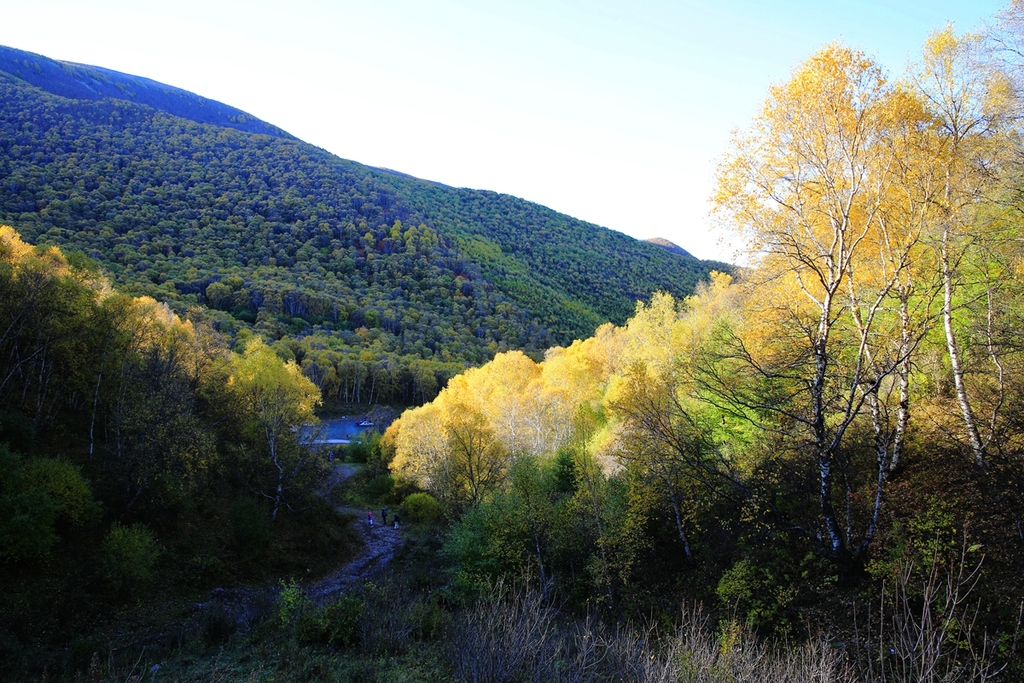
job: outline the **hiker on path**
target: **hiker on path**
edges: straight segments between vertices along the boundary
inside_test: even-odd
[[[398,513],[396,512],[394,516],[394,529],[398,530],[399,526],[400,518]]]
[[[372,511],[368,510],[367,515],[368,525],[372,527],[373,525],[373,520]]]
[[[381,511],[381,523],[386,526],[387,524],[387,514],[389,510],[389,507],[384,507]]]

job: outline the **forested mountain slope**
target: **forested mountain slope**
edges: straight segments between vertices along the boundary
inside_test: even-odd
[[[685,296],[712,269],[726,266],[671,254],[658,247],[504,194],[453,188],[345,161],[225,106],[154,82],[100,69],[66,64],[4,47],[0,61],[0,221],[13,225],[26,240],[81,250],[101,262],[128,291],[147,294],[181,307],[198,302],[227,313],[218,322],[223,327],[254,324],[269,338],[320,331],[349,347],[437,360],[477,364],[506,348],[537,350],[587,335],[604,320],[622,323],[639,300],[657,289]]]
[[[0,69],[50,93],[74,100],[96,101],[106,99],[126,100],[198,122],[233,128],[244,131],[292,139],[289,134],[236,108],[197,95],[187,91],[144,78],[97,67],[53,60],[43,56],[0,45]]]

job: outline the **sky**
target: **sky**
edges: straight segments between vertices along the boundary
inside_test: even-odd
[[[735,261],[737,257],[707,215],[717,161],[728,152],[732,132],[750,124],[772,85],[785,82],[794,67],[824,45],[837,40],[869,54],[897,78],[931,32],[952,22],[959,33],[977,30],[1007,3],[989,0],[287,0],[147,2],[143,0],[0,0],[0,44],[63,60],[99,66],[160,81],[242,109],[340,157],[452,185],[508,193],[638,238],[664,237],[702,258]]]

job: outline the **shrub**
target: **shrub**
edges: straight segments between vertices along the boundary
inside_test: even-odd
[[[401,505],[401,514],[410,521],[415,522],[422,522],[426,523],[433,522],[440,518],[442,509],[440,504],[431,494],[419,492],[409,495]]]
[[[277,602],[277,615],[281,626],[287,629],[298,622],[309,609],[309,600],[301,587],[294,578],[288,582],[281,581],[281,590]]]
[[[26,486],[43,492],[56,504],[58,516],[72,525],[79,525],[96,512],[96,506],[89,484],[82,475],[78,467],[66,461],[48,458],[35,458],[27,462],[24,466]]]
[[[364,603],[360,597],[353,595],[345,595],[317,610],[308,613],[300,620],[297,630],[297,637],[300,643],[338,646],[348,646],[357,644],[359,637],[359,625],[364,613]]]
[[[0,542],[0,559],[23,560],[34,560],[46,556],[58,539],[53,527],[55,515],[54,506],[51,501],[39,492],[29,491],[16,496],[0,496]]]
[[[227,568],[224,562],[219,557],[201,554],[186,559],[182,565],[181,578],[188,585],[194,587],[202,587],[219,583],[227,576]]]
[[[792,626],[786,611],[796,596],[796,591],[790,584],[788,577],[776,575],[769,564],[765,562],[757,564],[748,559],[741,559],[723,573],[716,587],[716,592],[721,601],[732,609],[737,615],[743,617],[744,626],[757,628],[768,627],[779,633],[783,633]]]
[[[362,442],[358,441],[354,441],[344,448],[344,457],[347,461],[355,463],[366,463],[368,456],[368,450]]]
[[[27,487],[25,482],[26,472],[20,456],[9,451],[6,444],[0,444],[0,560],[12,560],[16,561],[41,558],[46,555],[57,540],[54,524],[58,511],[58,506],[45,492]]]
[[[216,605],[203,612],[199,623],[202,641],[205,646],[210,647],[223,646],[237,630],[237,624],[232,614],[222,605]]]
[[[394,492],[395,484],[394,478],[390,475],[380,475],[370,480],[366,485],[365,490],[368,495],[376,499],[385,500],[389,500]]]
[[[242,557],[251,557],[259,554],[260,550],[266,547],[270,540],[270,528],[267,514],[256,501],[248,497],[240,497],[234,503],[232,509],[232,534],[238,554]]]
[[[28,452],[32,450],[35,439],[35,430],[31,419],[20,413],[8,413],[0,410],[0,441],[7,443],[12,450],[22,452]]]
[[[412,494],[402,503],[400,508],[402,516],[407,518],[409,521],[420,522],[432,522],[440,519],[441,513],[441,504],[436,501],[438,500],[429,494]]]
[[[126,591],[131,592],[142,586],[152,578],[154,568],[160,553],[160,548],[153,533],[141,523],[125,527],[115,521],[102,544],[105,575],[113,588],[119,592]]]

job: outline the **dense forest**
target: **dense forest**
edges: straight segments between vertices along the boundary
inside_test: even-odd
[[[1024,558],[1021,428],[1022,352],[1021,143],[1018,126],[1023,8],[1016,4],[1001,30],[986,39],[938,31],[904,80],[892,80],[865,54],[834,43],[798,65],[789,81],[774,87],[750,129],[739,132],[717,175],[716,215],[750,245],[752,266],[739,275],[719,274],[686,300],[658,293],[622,327],[604,326],[590,339],[548,352],[541,364],[515,351],[452,379],[436,400],[407,412],[385,432],[381,448],[395,477],[428,490],[453,520],[443,544],[456,584],[478,589],[510,576],[530,575],[536,590],[565,604],[623,615],[669,614],[678,603],[717,605],[728,624],[799,642],[827,639],[844,666],[812,680],[976,681],[1020,677],[1018,641],[1024,590],[1019,574]]]
[[[29,84],[59,96],[73,100],[99,101],[109,99],[122,100],[142,105],[194,121],[251,132],[292,139],[289,134],[238,109],[149,79],[123,74],[103,68],[53,60],[41,56],[0,45],[0,71],[8,73]]]
[[[67,64],[6,48],[0,54],[0,160],[0,219],[16,228],[26,241],[76,249],[99,261],[127,292],[166,301],[179,312],[198,302],[226,314],[212,317],[218,329],[251,326],[268,339],[321,333],[333,347],[357,354],[365,350],[386,366],[416,360],[477,365],[502,350],[525,349],[538,354],[550,345],[584,337],[605,321],[624,322],[636,301],[659,289],[684,296],[718,264],[702,262],[506,195],[452,188],[343,160],[269,127],[232,124],[240,115],[213,117],[224,105],[194,106],[195,96],[126,75]]]
[[[0,569],[5,587],[0,600],[0,659],[15,666],[51,637],[85,634],[154,587],[163,594],[221,582],[233,583],[274,571],[288,572],[330,563],[349,550],[343,527],[312,489],[325,473],[326,462],[302,446],[296,426],[312,423],[321,393],[293,361],[285,362],[256,336],[230,350],[199,309],[182,319],[154,299],[117,294],[89,259],[24,243],[10,227],[0,227]]]
[[[284,315],[251,302],[288,286],[284,271],[344,288],[352,285],[296,237],[309,220],[300,198],[289,231],[244,234],[266,253],[244,270],[237,234],[218,227],[283,220],[276,200],[244,219],[234,208],[207,224],[166,226],[133,246],[139,256],[96,263],[107,251],[128,250],[152,196],[170,208],[216,210],[224,195],[196,198],[169,182],[111,195],[133,207],[122,225],[115,209],[53,197],[54,210],[18,213],[32,240],[0,227],[0,649],[3,674],[19,680],[588,681],[1021,681],[1021,615],[1024,610],[1024,461],[1021,396],[1024,391],[1021,94],[1024,90],[1024,5],[1016,3],[985,36],[936,31],[902,78],[891,78],[870,57],[837,42],[819,50],[770,91],[760,114],[736,136],[716,175],[715,214],[750,250],[744,270],[713,272],[690,293],[656,292],[570,344],[544,347],[562,333],[505,288],[529,263],[538,287],[558,285],[571,309],[591,323],[601,317],[568,294],[594,276],[616,238],[592,235],[587,245],[513,242],[518,225],[560,240],[566,224],[555,214],[501,195],[455,190],[333,160],[377,192],[366,235],[325,233],[329,248],[376,264],[360,304],[288,335],[286,315],[309,315],[310,299]],[[464,343],[480,355],[410,352],[415,363],[371,372],[400,336],[374,304],[376,276],[412,291],[420,281],[379,264],[394,255],[431,268],[443,251],[459,286],[420,299],[426,307],[462,306],[460,294],[538,336],[496,338],[490,326]],[[331,456],[302,442],[327,394],[376,403],[402,395],[411,406],[382,431]],[[36,196],[48,156],[13,137],[4,149],[41,155],[2,197],[10,205]],[[189,293],[178,247],[199,253],[206,240],[220,276]],[[315,152],[292,141],[218,129],[223,144],[263,145],[280,155]],[[385,535],[399,548],[376,568],[346,561]],[[317,592],[317,578],[348,567],[355,581],[339,594]],[[150,111],[144,125],[176,127],[198,141],[199,125]],[[64,229],[58,217],[95,216],[96,229]],[[102,99],[96,106],[132,117],[143,110]],[[67,103],[19,86],[10,92],[64,107]],[[220,163],[196,142],[202,170]],[[78,138],[51,132],[52,152]],[[360,383],[338,363],[363,362]],[[450,375],[430,364],[450,361]]]

